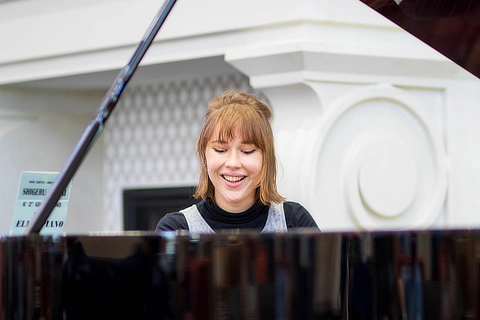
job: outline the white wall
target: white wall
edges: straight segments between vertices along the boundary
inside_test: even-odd
[[[25,0],[3,4],[0,13],[0,45],[9,49],[0,51],[0,84],[5,84],[118,69],[124,66],[160,8],[161,2],[153,0],[96,0],[74,1],[52,0]],[[142,63],[146,65],[224,55],[232,50],[245,50],[254,55],[261,47],[273,45],[288,45],[302,41],[294,31],[303,23],[318,27],[315,37],[330,50],[337,50],[344,46],[343,37],[357,40],[351,44],[356,50],[371,51],[370,43],[361,41],[359,34],[355,34],[355,26],[364,24],[384,27],[390,25],[357,0],[304,0],[293,3],[289,1],[263,0],[228,1],[216,0],[197,1],[193,0],[183,0],[177,2]],[[340,29],[338,34],[334,34],[336,28],[329,27],[330,22],[351,30],[346,32]]]
[[[21,171],[46,171],[59,172],[78,141],[93,114],[87,112],[95,109],[102,96],[95,92],[82,93],[46,91],[37,91],[30,89],[5,89],[0,89],[0,175],[2,182],[0,186],[0,234],[6,234],[10,232]],[[90,154],[73,179],[66,227],[65,231],[71,233],[80,233],[97,230],[103,230],[102,212],[103,208],[103,144],[101,138],[91,151]]]
[[[447,209],[447,225],[453,228],[480,228],[480,128],[478,121],[480,114],[480,84],[477,78],[471,81],[462,82],[451,84],[445,94],[445,99],[447,106],[445,111],[446,145],[449,157],[449,183]]]

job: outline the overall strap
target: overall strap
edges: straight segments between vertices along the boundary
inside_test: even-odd
[[[272,203],[269,209],[266,223],[261,233],[284,233],[288,232],[284,210],[283,203]],[[189,207],[180,211],[185,216],[190,233],[196,233],[211,234],[216,232],[208,224],[201,215],[196,205],[193,205]]]
[[[272,203],[269,209],[266,223],[261,233],[284,233],[288,232],[288,229],[286,221],[283,203]]]
[[[189,230],[192,233],[201,233],[206,234],[206,233],[210,234],[215,232],[208,224],[201,215],[196,205],[195,204],[185,209],[179,211],[183,213],[186,219]]]

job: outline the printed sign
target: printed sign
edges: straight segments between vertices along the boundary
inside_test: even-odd
[[[45,196],[47,194],[58,174],[53,172],[29,172],[25,171],[21,173],[19,188],[11,231],[11,235],[23,235],[25,229],[36,212]],[[70,194],[71,183],[70,183],[60,198],[39,234],[46,235],[57,234],[62,232],[66,221],[68,205]]]

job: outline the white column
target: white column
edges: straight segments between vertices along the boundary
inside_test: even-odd
[[[447,227],[446,201],[448,181],[448,158],[445,146],[445,92],[450,84],[463,79],[452,80],[437,74],[454,67],[446,61],[432,59],[426,62],[422,74],[418,74],[419,59],[382,58],[383,70],[375,69],[371,74],[365,73],[369,63],[375,67],[377,57],[328,53],[329,58],[336,61],[333,66],[323,63],[326,56],[323,52],[303,51],[282,53],[265,50],[268,54],[244,57],[237,52],[227,55],[227,61],[250,77],[251,85],[265,93],[274,109],[274,125],[279,163],[279,187],[284,196],[306,205],[323,231],[350,230],[387,230]],[[403,65],[403,70],[396,69],[400,61]],[[347,64],[352,67],[349,72],[343,67]],[[458,71],[464,77],[469,77]]]

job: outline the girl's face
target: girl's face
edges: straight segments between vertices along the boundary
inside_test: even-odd
[[[214,200],[219,207],[228,212],[237,213],[245,211],[253,205],[255,201],[255,191],[258,186],[263,163],[263,157],[262,152],[256,145],[240,140],[238,130],[235,133],[234,138],[229,141],[219,141],[217,132],[213,134],[207,145],[205,153],[208,176],[214,187]]]

